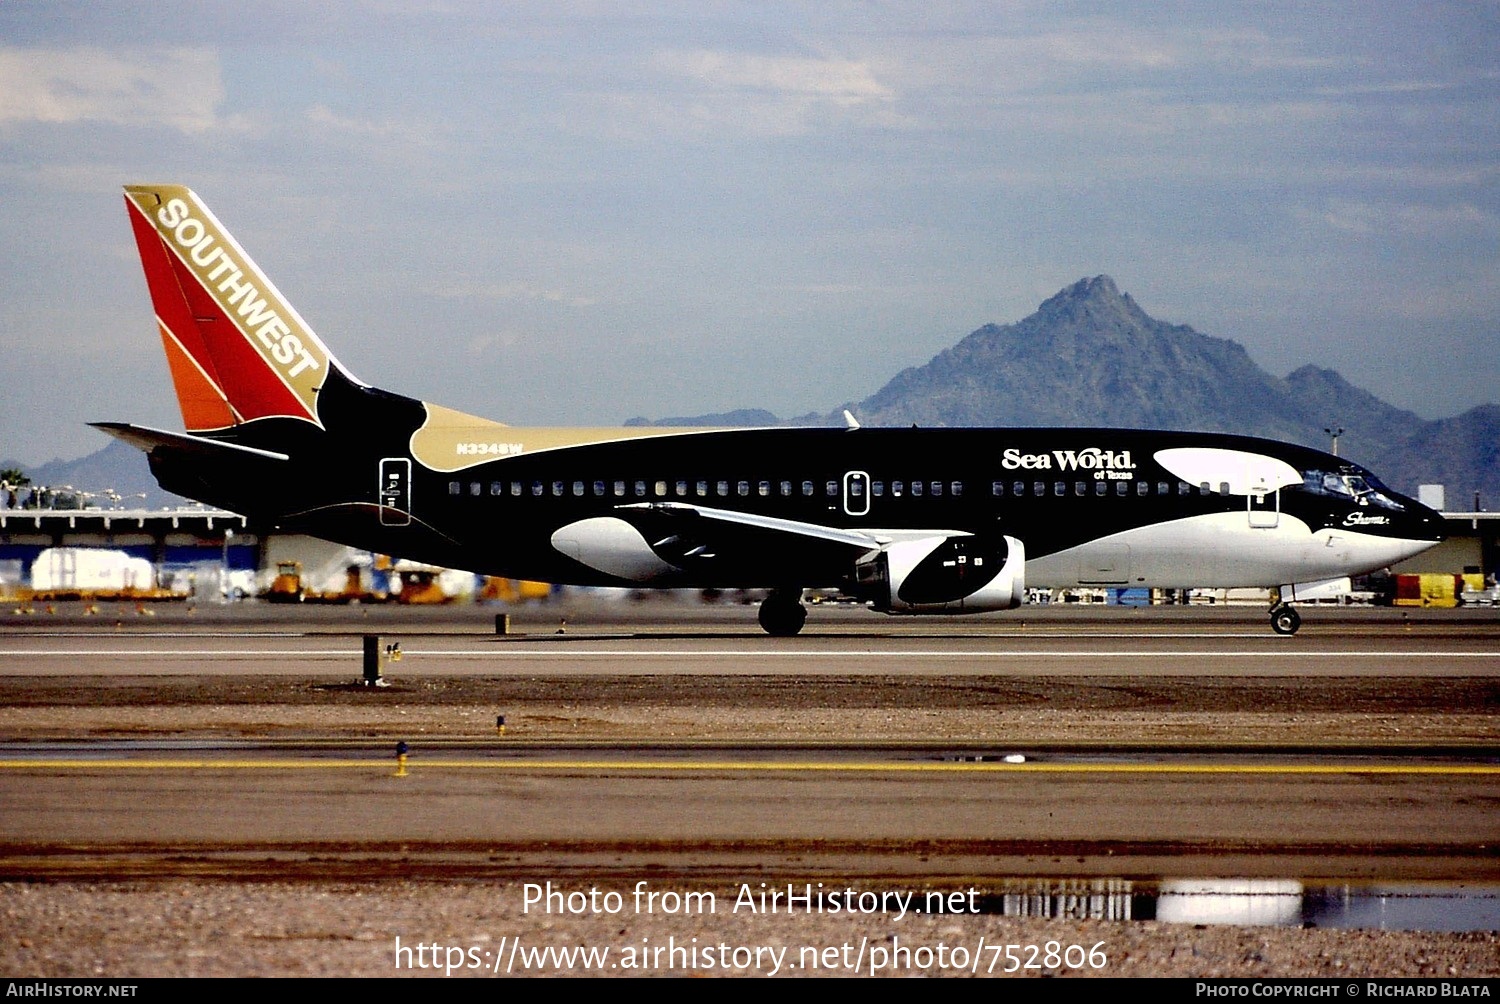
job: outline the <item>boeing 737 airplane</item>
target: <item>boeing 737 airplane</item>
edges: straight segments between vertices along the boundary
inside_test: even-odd
[[[834,588],[890,614],[954,614],[1015,608],[1029,587],[1268,587],[1277,589],[1271,627],[1291,635],[1301,622],[1292,604],[1348,588],[1348,576],[1377,570],[1439,542],[1442,518],[1344,459],[1303,447],[1232,435],[1095,428],[948,429],[812,428],[537,428],[508,426],[374,388],[352,376],[191,190],[175,185],[126,186],[125,199],[186,429],[183,433],[114,422],[96,426],[146,451],[155,477],[169,491],[243,514],[260,524],[446,567],[531,580],[580,585],[768,589],[759,622],[772,635],[795,635],[805,624],[804,590]]]

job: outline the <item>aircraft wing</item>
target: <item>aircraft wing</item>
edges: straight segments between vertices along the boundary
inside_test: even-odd
[[[616,507],[619,519],[599,521],[596,540],[583,541],[588,532],[565,534],[581,561],[626,577],[653,575],[668,579],[682,573],[691,581],[715,581],[773,583],[794,567],[813,580],[831,582],[846,578],[858,562],[900,541],[972,536],[964,531],[949,529],[897,529],[845,528],[681,502],[630,503]],[[630,553],[634,562],[608,567],[612,559],[590,560],[606,553],[616,556]],[[631,529],[629,537],[616,532],[627,523]]]
[[[683,503],[663,502],[627,504],[617,507],[624,510],[642,510],[684,521],[701,521],[705,529],[719,523],[724,529],[737,527],[763,531],[768,535],[795,538],[803,542],[813,541],[841,545],[862,552],[876,549],[889,542],[890,538],[865,531],[835,528],[817,524]]]
[[[647,502],[617,506],[614,520],[601,520],[593,530],[576,526],[566,535],[575,543],[564,545],[565,554],[574,548],[580,561],[627,578],[648,575],[696,581],[770,583],[787,574],[787,569],[815,570],[814,578],[832,581],[847,573],[858,558],[881,547],[884,540],[874,533],[679,502]],[[643,563],[622,565],[599,555],[632,552]],[[627,524],[631,531],[623,537],[614,535]],[[591,531],[600,535],[596,540],[584,540]]]

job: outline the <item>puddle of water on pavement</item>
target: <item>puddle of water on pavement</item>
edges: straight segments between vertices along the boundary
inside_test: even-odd
[[[1345,884],[1310,884],[1295,880],[1235,879],[1167,880],[1149,883],[1118,879],[1027,881],[984,898],[984,912],[998,915],[1117,920],[1156,920],[1170,923],[1260,926],[1351,928],[1439,932],[1500,930],[1500,886],[1467,883]]]

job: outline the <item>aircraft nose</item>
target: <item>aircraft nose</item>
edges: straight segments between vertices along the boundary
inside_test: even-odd
[[[1411,502],[1405,507],[1412,526],[1418,538],[1439,541],[1446,537],[1445,519],[1440,512],[1418,502]]]

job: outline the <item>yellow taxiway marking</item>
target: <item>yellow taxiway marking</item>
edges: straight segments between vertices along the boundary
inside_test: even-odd
[[[406,657],[503,660],[510,659],[615,659],[633,657],[684,659],[722,658],[764,660],[873,659],[892,660],[919,658],[947,659],[1094,658],[1317,658],[1340,659],[1375,658],[1408,659],[1500,659],[1500,650],[1387,649],[1310,651],[1285,649],[1287,642],[1268,638],[1266,648],[1223,650],[1125,649],[908,649],[886,650],[844,649],[744,649],[688,648],[529,649],[501,646],[490,649],[402,649]],[[180,648],[6,648],[0,642],[0,657],[28,659],[118,657],[250,659],[291,658],[318,660],[358,659],[362,650],[346,648],[246,649]],[[397,634],[389,633],[381,637],[398,638]]]
[[[1500,765],[1302,765],[1220,764],[891,763],[814,761],[731,761],[665,762],[633,760],[478,760],[438,759],[408,761],[408,771],[450,769],[520,771],[576,770],[646,772],[855,772],[878,773],[994,773],[1347,775],[1358,774],[1415,775],[1500,775]],[[296,770],[319,769],[390,769],[392,760],[316,759],[211,760],[114,758],[110,759],[0,759],[0,770]]]

